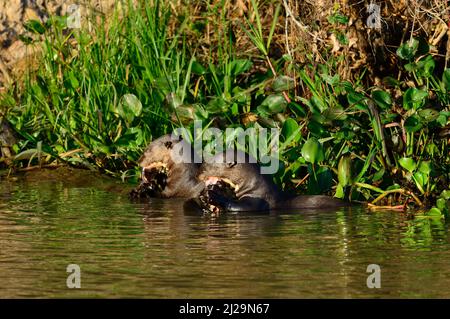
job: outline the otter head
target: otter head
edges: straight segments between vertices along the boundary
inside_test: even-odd
[[[256,159],[244,152],[236,150],[227,150],[226,152],[220,153],[207,160],[207,162],[202,165],[199,172],[198,179],[207,186],[218,184],[219,182],[223,185],[224,183],[235,192],[236,196],[239,198],[246,195],[252,195],[267,183],[264,179],[260,172],[260,167],[257,163]]]
[[[194,183],[198,168],[198,164],[195,163],[195,153],[190,143],[184,140],[180,136],[167,134],[151,142],[142,155],[138,162],[142,170],[141,185],[138,187],[152,196],[161,197],[190,197],[196,185]]]

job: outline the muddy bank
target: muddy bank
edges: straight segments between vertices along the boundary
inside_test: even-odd
[[[51,168],[49,167],[43,168],[38,168],[27,170],[23,170],[8,176],[6,172],[0,175],[0,183],[6,182],[11,183],[17,182],[36,183],[48,182],[55,183],[64,183],[64,185],[68,187],[85,188],[94,188],[103,191],[111,192],[120,195],[127,196],[133,187],[134,185],[125,183],[111,177],[100,174],[99,172],[65,166],[59,166]]]
[[[27,33],[24,25],[27,21],[35,20],[46,22],[50,16],[54,15],[63,16],[73,11],[74,5],[79,7],[80,13],[80,18],[82,19],[92,13],[102,15],[111,12],[114,7],[117,0],[70,1],[62,0],[0,0],[0,93],[8,82],[10,83],[21,76],[30,64],[37,63],[37,55],[41,49],[39,44],[35,45],[26,45],[20,40],[20,36]]]

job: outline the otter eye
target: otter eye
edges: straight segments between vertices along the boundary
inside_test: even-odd
[[[165,147],[169,149],[172,149],[173,145],[174,144],[170,141],[168,141],[164,143]]]
[[[230,168],[234,167],[237,163],[236,161],[228,163],[227,162],[227,167]]]

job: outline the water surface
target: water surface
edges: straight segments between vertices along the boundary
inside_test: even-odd
[[[116,190],[125,186],[103,181],[80,179],[75,174],[64,180],[44,178],[8,180],[0,181],[0,297],[108,297],[183,298],[333,298],[383,297],[387,298],[450,297],[450,240],[448,224],[438,220],[412,219],[405,214],[390,212],[369,212],[359,207],[339,211],[268,215],[232,215],[214,220],[201,216],[184,214],[181,200],[153,200],[148,203],[131,203],[125,193]],[[366,284],[368,264],[378,264],[381,268],[381,289],[369,289]],[[66,266],[77,263],[81,269],[81,289],[68,289]]]

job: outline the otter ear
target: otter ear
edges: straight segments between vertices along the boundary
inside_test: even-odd
[[[229,162],[227,163],[227,167],[230,168],[234,167],[237,163],[236,161],[232,161],[234,162]]]

